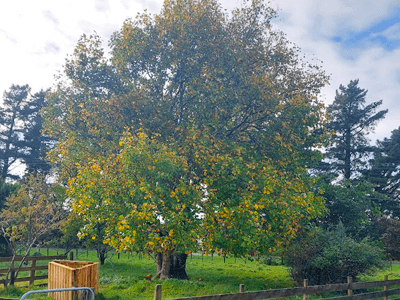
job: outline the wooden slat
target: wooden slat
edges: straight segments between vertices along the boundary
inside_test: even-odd
[[[30,273],[30,277],[16,278],[15,277],[14,282],[21,282],[28,281],[31,286],[32,283],[33,285],[35,280],[47,279],[48,275],[35,276],[35,272],[38,270],[44,270],[48,269],[48,265],[40,266],[36,266],[36,262],[39,261],[43,260],[62,259],[67,257],[64,255],[58,255],[56,256],[50,256],[26,257],[27,262],[32,261],[31,266],[27,267],[24,267],[20,268],[20,271],[29,271]],[[0,258],[0,262],[10,262],[12,261],[12,257],[7,257],[9,258]],[[14,261],[21,261],[23,257],[22,256],[14,258]],[[0,269],[0,273],[3,273],[8,272],[8,268],[4,269]],[[4,284],[4,280],[0,280],[0,284]],[[14,267],[15,269],[15,264]]]
[[[355,289],[361,289],[377,287],[389,286],[398,285],[400,284],[400,279],[396,279],[394,280],[381,281],[365,282],[358,282],[352,283],[352,288]]]
[[[201,296],[185,298],[175,298],[169,300],[244,300],[276,298],[284,298],[292,296],[298,296],[306,294],[312,294],[336,291],[343,291],[349,289],[349,284],[337,284],[316,286],[312,286],[305,288],[298,287],[296,288],[280,289],[270,290],[232,294],[225,294]],[[371,299],[398,294],[400,294],[400,288],[386,291],[370,293],[354,295],[350,297],[337,297],[328,300],[362,300]],[[370,282],[361,283],[357,283],[357,288],[360,289],[373,284]],[[382,286],[390,281],[382,281],[373,286]],[[393,284],[398,283],[400,280],[393,280]],[[351,283],[352,289],[355,283]]]
[[[55,266],[66,269],[70,270],[70,271],[74,270],[74,268],[67,266],[63,264],[61,264],[57,262],[51,262],[54,263]]]
[[[48,266],[46,265],[42,266],[28,267],[24,267],[20,268],[21,273],[22,272],[25,271],[36,270],[34,271],[41,270],[47,270],[48,268]],[[0,273],[6,273],[8,271],[8,267],[7,269],[0,269]]]
[[[94,289],[96,294],[98,290],[99,270],[99,263],[70,261],[65,260],[63,261],[55,261],[49,263],[49,270],[48,272],[49,276],[48,285],[49,289],[61,288],[80,287],[90,287]],[[64,294],[60,293],[53,295],[53,299],[54,298],[58,300],[63,299],[72,300],[73,292],[65,292]]]
[[[62,259],[66,259],[66,255],[58,255],[54,256],[40,256],[28,257],[27,256],[26,261],[39,260],[47,260]],[[0,257],[0,262],[10,262],[12,259],[12,257]],[[24,258],[21,256],[16,256],[14,260],[15,261],[17,262],[22,260]]]
[[[15,277],[14,282],[25,282],[30,280],[32,278],[30,277],[23,277],[19,278],[16,278]],[[36,276],[35,275],[34,280],[38,280],[47,279],[47,275],[42,275],[40,276]],[[0,280],[0,284],[4,284],[4,280]]]
[[[330,298],[326,298],[323,300],[366,300],[370,299],[379,298],[386,296],[397,295],[395,294],[400,294],[400,289],[394,289],[392,290],[384,291],[367,293],[354,295],[351,296]]]

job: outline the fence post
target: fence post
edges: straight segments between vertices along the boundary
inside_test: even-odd
[[[348,287],[347,294],[348,296],[352,296],[353,294],[353,292],[351,288],[352,278],[353,277],[349,276],[347,278]]]
[[[244,284],[240,284],[239,288],[239,292],[242,293],[246,292],[245,291],[245,285]]]
[[[35,275],[36,259],[33,258],[32,260],[30,274],[29,285],[33,285],[34,283]]]
[[[306,292],[305,291],[305,290],[308,286],[308,279],[304,279],[303,284],[304,291],[303,296],[303,300],[307,300],[308,297]]]
[[[155,286],[154,295],[154,300],[161,300],[162,287],[163,286],[159,284]]]
[[[74,255],[72,249],[71,252],[69,254],[70,259],[69,260],[73,261],[74,259]]]
[[[387,285],[385,284],[383,288],[384,292],[385,291],[389,290],[387,289]],[[383,300],[388,300],[388,298],[385,293],[385,297],[384,295]],[[387,281],[388,280],[388,276],[386,275],[385,274],[384,280]]]

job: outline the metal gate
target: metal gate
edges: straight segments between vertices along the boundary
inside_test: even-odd
[[[70,288],[54,289],[40,290],[30,291],[24,294],[19,300],[48,300],[52,299],[59,300],[94,300],[94,293],[92,289],[87,287],[78,287],[76,288]]]

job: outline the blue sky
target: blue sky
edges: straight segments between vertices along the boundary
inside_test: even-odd
[[[369,90],[366,97],[367,104],[379,100],[384,100],[380,109],[390,109],[385,119],[379,123],[374,133],[368,135],[372,142],[390,136],[392,130],[400,127],[400,2],[391,0],[308,0],[296,1],[282,0],[273,2],[279,10],[280,17],[275,21],[276,27],[287,34],[288,39],[296,43],[306,55],[309,60],[315,57],[323,61],[323,67],[331,77],[330,84],[323,89],[321,97],[327,105],[331,103],[340,84],[347,85],[351,80],[359,78],[359,87]]]
[[[331,103],[340,84],[346,85],[352,80],[358,78],[360,87],[368,90],[367,103],[383,99],[382,109],[389,109],[386,119],[379,123],[375,133],[369,136],[372,141],[390,136],[390,132],[400,126],[400,7],[399,0],[272,0],[270,5],[278,10],[279,16],[274,22],[274,27],[286,33],[288,39],[300,47],[307,60],[318,59],[323,61],[323,67],[331,77],[330,84],[322,90],[321,99],[327,104]],[[113,32],[119,29],[125,19],[132,17],[146,9],[153,13],[159,13],[163,0],[20,0],[18,1],[2,1],[0,7],[0,93],[7,89],[12,84],[29,84],[34,92],[52,86],[54,82],[53,76],[61,69],[68,54],[71,54],[79,38],[83,33],[90,34],[96,31],[103,39],[105,45]],[[222,6],[230,10],[241,5],[243,0],[221,0]]]
[[[379,20],[370,24],[370,26],[361,31],[344,31],[337,35],[332,37],[332,41],[339,44],[342,49],[342,54],[344,57],[349,56],[348,59],[355,59],[354,55],[351,54],[361,50],[362,51],[369,47],[381,47],[387,51],[391,51],[400,48],[400,8],[394,8],[392,13],[391,13]]]

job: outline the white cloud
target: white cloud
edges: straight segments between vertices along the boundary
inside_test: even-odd
[[[97,11],[102,12],[106,12],[110,10],[110,8],[108,0],[95,0],[95,7]]]
[[[60,24],[59,23],[59,20],[55,17],[51,11],[47,10],[46,10],[42,12],[43,16],[52,22],[56,25]]]
[[[323,66],[327,73],[332,75],[331,84],[322,90],[322,98],[331,103],[340,84],[346,85],[354,78],[360,78],[360,87],[368,89],[367,101],[372,102],[383,98],[384,108],[389,108],[389,113],[385,120],[378,127],[373,139],[389,136],[390,131],[400,126],[400,106],[396,102],[400,101],[400,50],[387,51],[375,44],[363,44],[365,48],[345,49],[330,39],[336,35],[344,38],[367,29],[392,13],[398,5],[398,0],[333,0],[329,1],[313,0],[272,0],[272,7],[279,7],[279,17],[273,24],[286,33],[289,40],[299,46],[305,54],[308,61],[315,57],[324,61]],[[71,54],[80,36],[84,33],[89,35],[96,31],[103,39],[106,46],[112,33],[121,28],[123,21],[147,9],[151,13],[159,13],[163,0],[57,0],[22,0],[3,2],[0,16],[0,94],[12,84],[30,84],[34,92],[50,86],[53,82],[53,75],[60,69],[68,54]],[[382,32],[387,39],[399,39],[400,25],[396,24]],[[221,5],[229,10],[242,5],[243,0],[222,0]]]
[[[383,0],[379,1],[373,0],[333,0],[329,1],[311,0],[296,1],[286,0],[274,0],[274,5],[279,8],[285,22],[288,26],[292,26],[297,28],[301,28],[306,35],[311,35],[332,36],[350,31],[354,31],[358,32],[366,29],[374,23],[378,22],[393,11],[394,4],[394,0]]]

